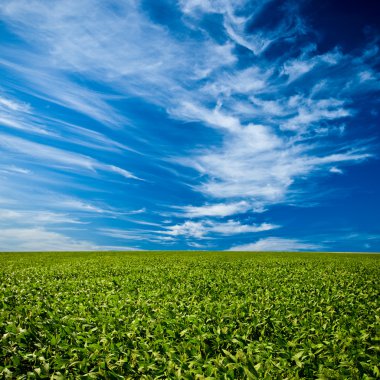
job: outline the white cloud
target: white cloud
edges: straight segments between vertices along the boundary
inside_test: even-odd
[[[201,244],[194,242],[188,242],[187,245],[193,248],[203,250],[207,249],[208,246],[206,245]]]
[[[230,220],[226,222],[216,222],[208,220],[198,222],[190,221],[185,221],[184,223],[170,226],[166,226],[166,231],[158,231],[158,233],[165,234],[176,237],[181,236],[188,238],[197,238],[202,239],[211,234],[217,234],[226,236],[245,233],[256,233],[270,230],[280,227],[275,225],[267,223],[263,223],[259,225],[250,225],[242,224],[237,221]]]
[[[71,238],[60,233],[48,231],[44,228],[39,227],[37,228],[6,228],[0,230],[0,250],[3,251],[69,251],[95,250],[99,249],[99,247],[87,241],[79,241]]]
[[[196,238],[200,238],[198,239],[204,238],[204,235],[208,232],[206,227],[205,227],[203,223],[190,221],[187,221],[182,224],[175,225],[171,226],[168,226],[166,231],[162,231],[161,233],[176,237],[181,236]]]
[[[169,110],[171,115],[176,117],[190,121],[200,121],[207,124],[207,125],[218,129],[223,129],[232,132],[237,130],[241,128],[239,119],[233,116],[224,113],[220,111],[219,107],[215,107],[215,108],[211,110],[199,104],[193,103],[187,101],[180,104],[175,108]]]
[[[281,128],[287,130],[295,130],[303,132],[307,129],[311,129],[316,122],[318,124],[324,121],[339,119],[347,117],[351,115],[352,111],[346,108],[344,101],[335,99],[322,99],[314,100],[309,98],[307,99],[303,99],[299,97],[296,97],[297,104],[295,108],[296,112],[296,115],[288,118],[285,122],[281,124]],[[293,106],[292,102],[289,106]]]
[[[218,44],[207,38],[200,41],[177,39],[169,35],[167,29],[151,22],[136,2],[119,3],[117,13],[105,4],[84,0],[78,3],[72,0],[67,1],[64,6],[58,1],[53,1],[48,4],[35,0],[31,2],[17,0],[12,2],[6,1],[0,6],[0,12],[12,26],[14,31],[23,38],[37,46],[45,46],[44,61],[39,54],[24,57],[17,55],[19,61],[28,60],[28,65],[16,64],[5,61],[2,63],[24,77],[26,86],[35,94],[61,105],[85,114],[107,125],[113,126],[124,125],[128,122],[113,108],[106,102],[109,97],[87,89],[68,77],[72,71],[104,84],[123,94],[130,93],[143,97],[163,106],[173,103],[172,93],[176,93],[176,99],[188,93],[183,83],[202,78],[217,69],[236,62],[236,56],[232,53],[233,43]],[[9,52],[9,56],[15,56],[17,52]]]
[[[31,174],[32,172],[31,170],[16,166],[17,165],[6,165],[0,168],[0,172],[9,173],[13,173],[25,175]]]
[[[233,95],[259,93],[266,88],[270,77],[273,73],[272,69],[261,68],[257,66],[255,66],[233,73],[228,73],[223,72],[210,83],[208,83],[202,88],[202,92],[216,97],[217,99],[223,97],[229,97]]]
[[[104,170],[117,173],[126,178],[130,178],[139,180],[143,180],[142,179],[137,177],[130,172],[126,170],[116,166],[112,165],[107,165],[101,164],[103,165],[98,165],[99,168],[103,168]]]
[[[27,251],[89,251],[112,250],[139,250],[138,248],[123,246],[115,246],[97,245],[90,242],[89,241],[77,240],[57,232],[50,231],[42,227],[38,227],[34,228],[6,228],[0,230],[0,251],[8,251],[12,252]]]
[[[218,13],[219,7],[217,2],[212,3],[211,1],[207,0],[179,0],[179,3],[183,12],[186,14],[190,14],[194,13],[198,11],[206,13]]]
[[[283,69],[283,73],[288,76],[288,82],[291,82],[297,79],[303,75],[307,73],[313,68],[315,64],[312,62],[305,61],[299,60],[295,60],[291,61],[288,61],[285,65]]]
[[[225,135],[224,142],[220,148],[212,148],[204,151],[191,159],[186,158],[178,159],[177,162],[192,167],[203,174],[207,175],[207,179],[197,187],[205,195],[217,198],[242,198],[252,202],[262,202],[263,206],[285,201],[291,186],[297,178],[314,175],[318,169],[333,163],[359,162],[371,157],[367,152],[353,150],[348,147],[344,153],[326,154],[320,157],[314,155],[314,146],[300,141],[296,144],[298,140],[278,135],[273,128],[267,126],[251,124],[239,127]]]
[[[244,213],[252,208],[247,201],[241,201],[240,202],[226,203],[210,204],[206,204],[202,206],[185,206],[181,208],[184,217],[191,218],[196,218],[208,216],[209,217],[223,217],[233,215],[239,213]]]
[[[334,166],[332,167],[331,167],[329,171],[332,173],[341,174],[343,174],[343,171],[340,169]]]
[[[339,62],[343,57],[341,53],[337,50],[330,51],[326,53],[319,55],[310,56],[311,53],[315,53],[315,45],[311,45],[306,48],[303,53],[299,58],[294,59],[290,59],[283,64],[282,74],[287,75],[288,77],[288,84],[299,78],[305,74],[311,72],[314,68],[318,67],[320,69],[324,66],[333,66],[339,63]]]
[[[84,224],[80,220],[73,218],[66,214],[59,213],[47,211],[26,210],[0,209],[0,226],[2,225],[6,226],[13,225],[41,225],[60,224],[64,224],[68,223],[73,224]]]
[[[104,98],[98,93],[79,85],[65,77],[59,70],[54,70],[55,64],[52,62],[50,67],[46,65],[46,61],[42,66],[37,56],[24,52],[24,56],[19,58],[22,63],[18,64],[6,59],[0,59],[2,66],[24,79],[25,86],[24,91],[34,96],[87,115],[91,118],[111,127],[127,124],[127,120],[108,104]],[[17,56],[17,52],[12,51],[8,54]],[[29,60],[28,64],[22,61]]]
[[[47,135],[51,133],[44,127],[40,124],[38,124],[31,113],[32,111],[30,105],[21,102],[15,99],[8,97],[4,97],[0,92],[0,125],[4,126],[8,128],[16,129],[26,131],[30,133],[35,133],[43,135]]]
[[[254,14],[246,18],[236,16],[235,11],[239,8],[232,2],[228,2],[227,12],[224,13],[224,27],[227,34],[235,43],[248,49],[256,55],[260,55],[273,43],[281,39],[289,39],[303,33],[303,26],[295,10],[290,8],[290,4],[288,4],[288,12],[284,13],[281,22],[269,30],[262,31],[258,27],[255,32],[247,33],[248,23],[251,23],[260,12],[270,1],[263,1],[255,4],[255,9]]]
[[[267,231],[280,227],[269,223],[263,223],[259,225],[245,225],[235,221],[230,220],[225,223],[213,224],[210,230],[212,232],[219,233],[225,235],[229,235],[254,232],[252,233]]]
[[[135,153],[141,154],[141,153],[126,145],[114,140],[100,132],[69,123],[63,121],[55,118],[47,118],[46,123],[51,124],[51,129],[55,126],[59,127],[60,134],[51,137],[65,142],[90,148],[97,150],[102,150],[115,152],[119,153],[125,151],[131,151]]]
[[[110,228],[102,228],[98,230],[100,234],[114,238],[119,239],[135,242],[137,241],[141,243],[148,242],[152,243],[167,244],[171,244],[175,241],[174,237],[170,236],[162,236],[158,235],[156,230],[148,230],[138,229],[130,230],[126,229]]]
[[[0,124],[6,127],[20,130],[29,134],[34,134],[43,136],[47,136],[52,139],[59,141],[91,148],[95,150],[103,150],[116,152],[131,151],[135,153],[140,153],[126,145],[112,139],[97,131],[67,122],[61,119],[43,114],[41,110],[35,109],[28,104],[20,102],[16,99],[9,97],[4,97],[0,95]]]
[[[137,179],[141,179],[124,169],[111,165],[105,164],[87,156],[66,150],[60,149],[4,134],[0,134],[0,146],[5,150],[19,153],[24,156],[28,156],[36,161],[38,164],[49,167],[54,167],[66,170],[78,170],[93,173],[97,170],[101,170],[110,173],[114,172],[126,178]]]
[[[245,17],[241,15],[243,9],[252,4],[245,0],[220,0],[212,1],[206,0],[202,1],[196,0],[180,0],[179,3],[184,14],[191,17],[199,18],[205,13],[217,13],[222,15],[224,20],[223,25],[226,33],[232,41],[252,51],[255,55],[259,55],[263,52],[275,41],[281,38],[289,38],[302,29],[299,22],[295,17],[296,13],[291,11],[283,14],[282,21],[278,26],[271,30],[263,32],[262,30],[258,29],[251,33],[246,33],[248,23],[251,22],[270,1],[266,0],[254,3],[254,7],[250,7],[251,12],[250,17]]]
[[[45,200],[45,204],[52,208],[52,207],[56,207],[56,209],[61,210],[68,213],[78,213],[87,215],[87,216],[99,214],[103,217],[108,217],[121,219],[125,216],[142,214],[146,212],[146,208],[127,210],[117,209],[113,208],[108,205],[101,202],[91,202],[88,200],[76,199],[78,198],[63,197],[58,195],[56,196],[52,196]]]
[[[229,249],[231,251],[297,251],[310,250],[314,251],[323,248],[318,245],[305,242],[296,239],[292,239],[273,237],[267,237],[269,238],[264,238],[252,243],[235,246]]]
[[[17,111],[28,112],[30,111],[30,107],[28,104],[19,102],[19,101],[13,99],[1,97],[0,95],[0,108],[7,109],[13,111]]]

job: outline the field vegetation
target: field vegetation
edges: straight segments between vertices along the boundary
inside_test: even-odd
[[[115,252],[69,253],[50,252],[46,253],[0,253],[0,377],[14,379],[224,379],[379,379],[380,345],[380,255],[308,253],[178,252]]]

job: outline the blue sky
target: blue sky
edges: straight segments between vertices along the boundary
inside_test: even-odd
[[[2,0],[0,9],[0,250],[177,249],[380,251],[379,70],[380,66],[379,9],[374,2],[336,1],[152,0],[108,1]]]

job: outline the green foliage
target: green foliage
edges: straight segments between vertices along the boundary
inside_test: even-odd
[[[19,379],[243,379],[380,379],[379,363],[380,359],[380,299],[379,295],[380,255],[362,255],[311,253],[154,252],[53,253],[5,253],[0,255],[0,378]]]

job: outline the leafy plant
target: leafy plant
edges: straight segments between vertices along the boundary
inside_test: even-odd
[[[160,379],[302,379],[379,379],[380,326],[379,255],[308,253],[186,252],[118,252],[51,253],[4,253],[0,255],[0,377],[12,379]]]

